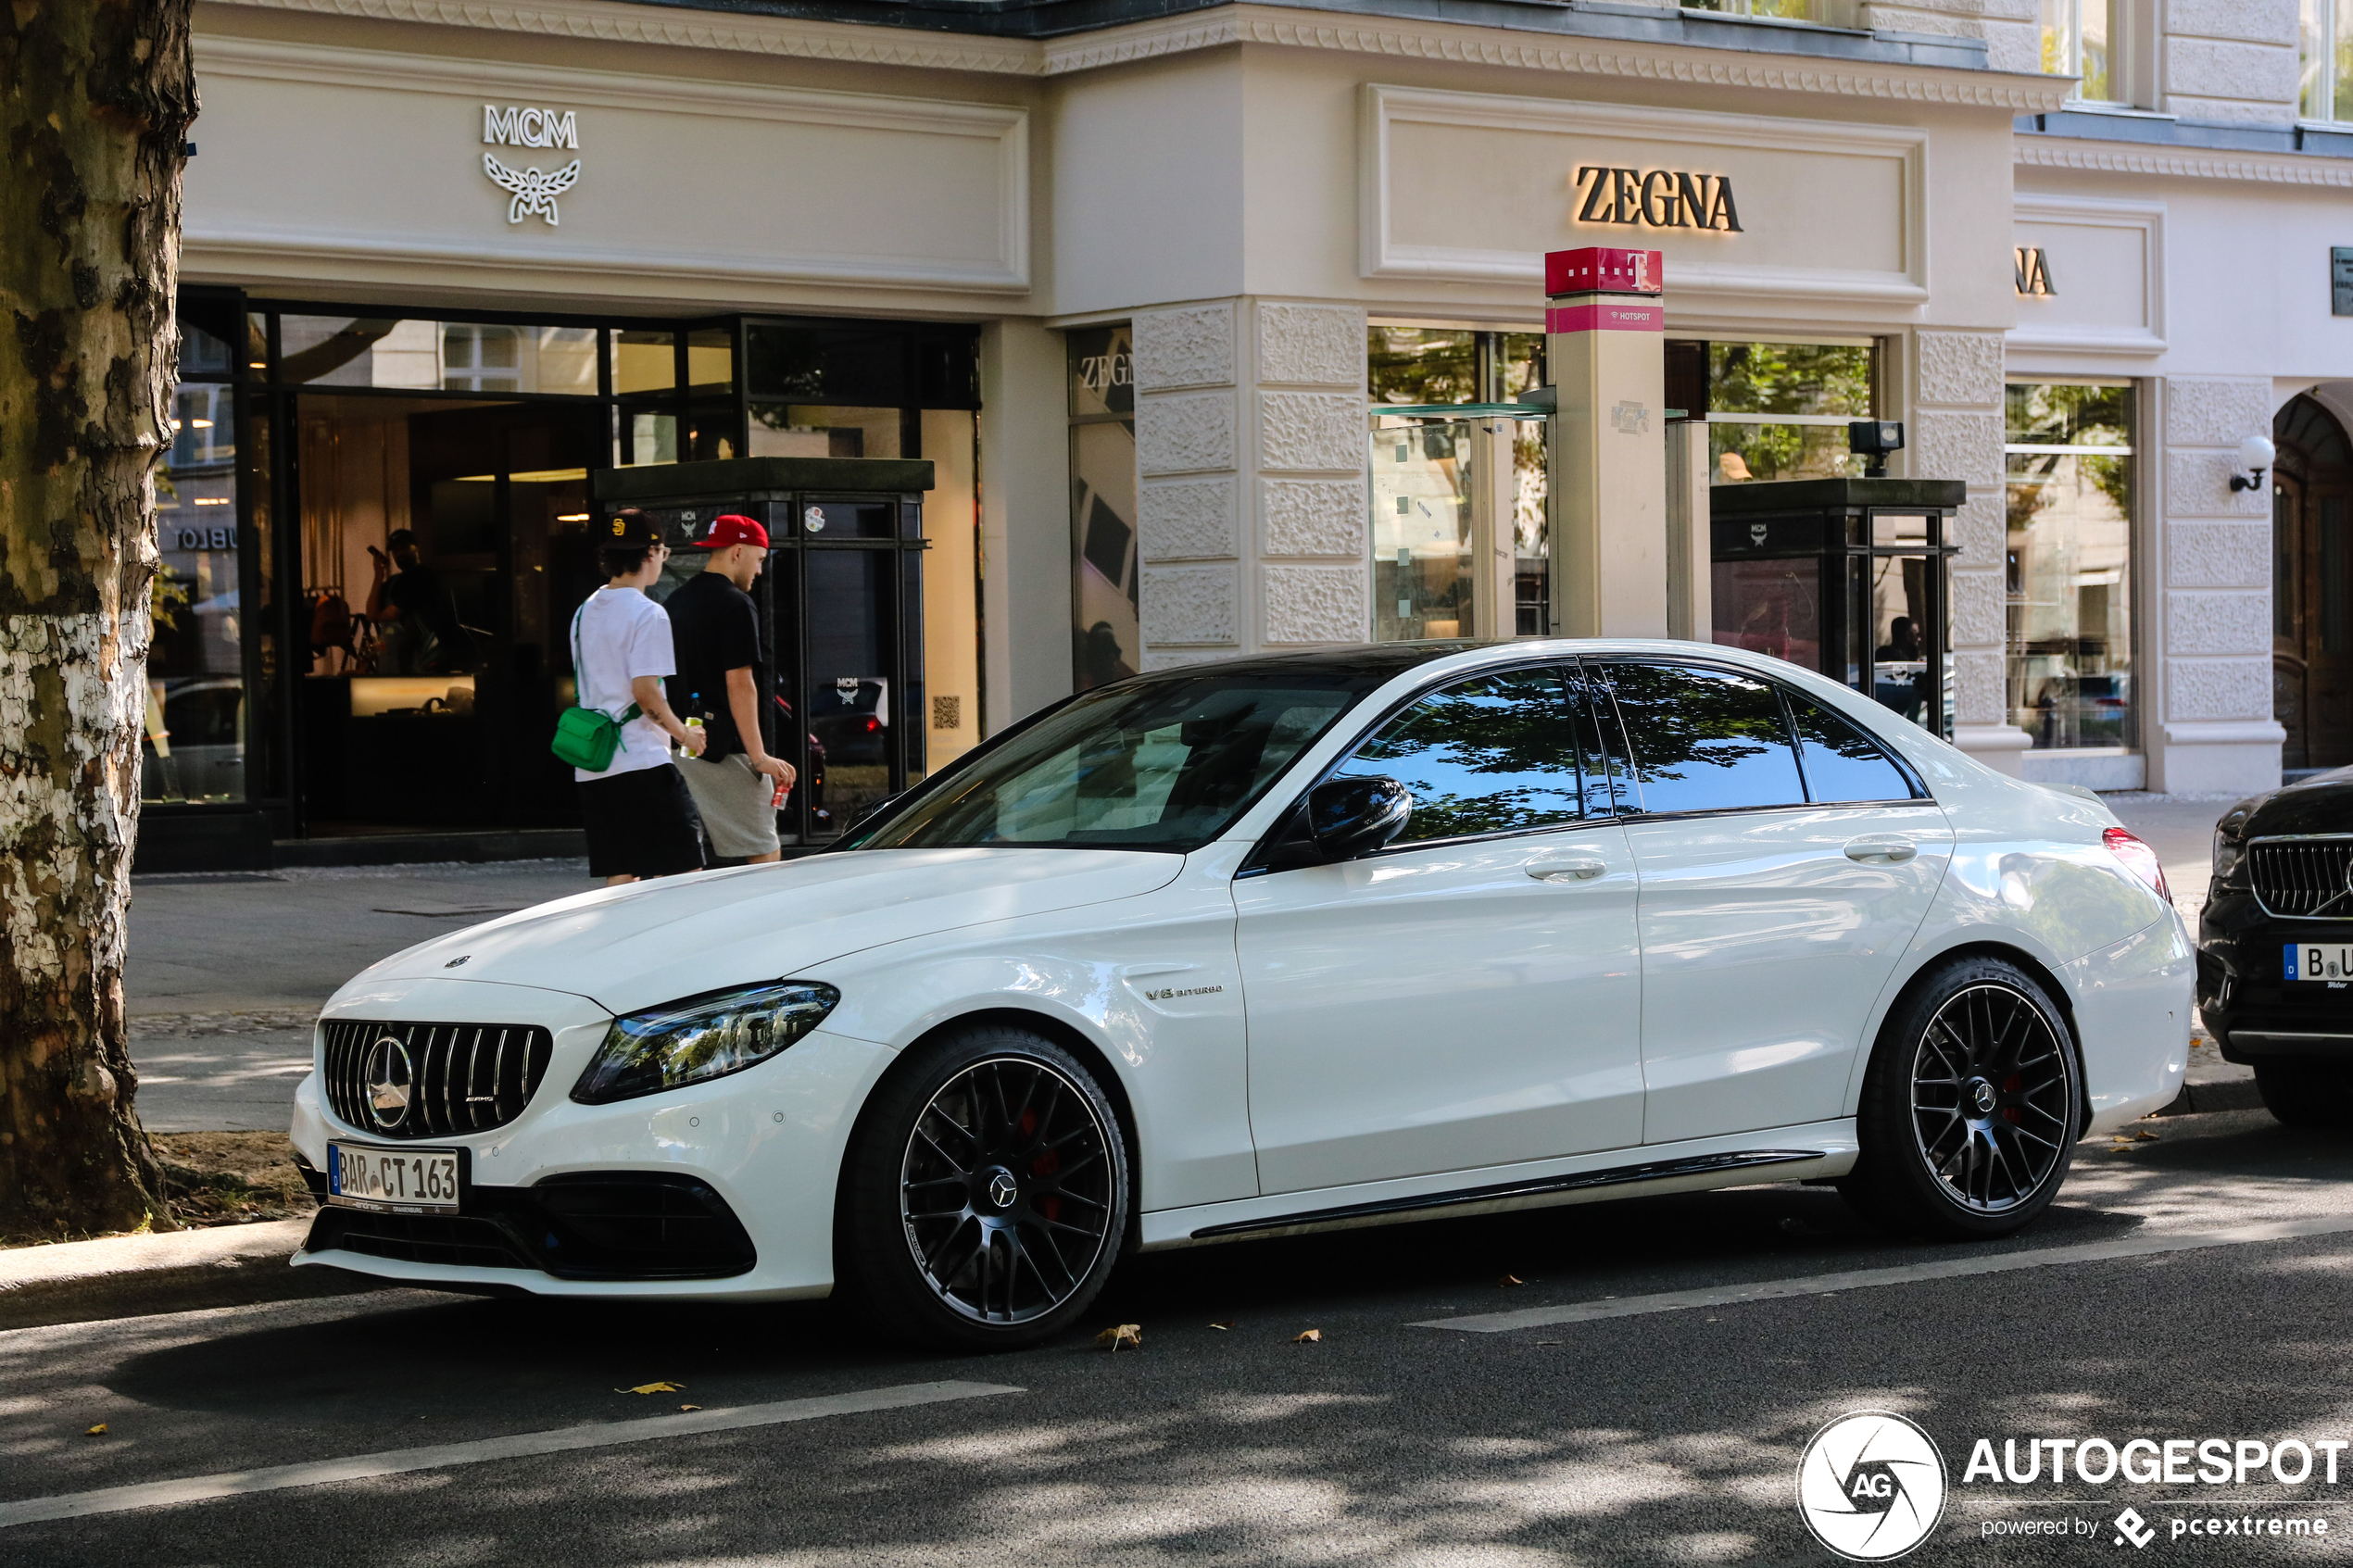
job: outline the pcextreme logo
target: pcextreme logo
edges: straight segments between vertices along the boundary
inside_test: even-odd
[[[1797,1502],[1802,1516],[1814,1536],[1833,1553],[1854,1562],[1881,1562],[1900,1557],[1916,1548],[1934,1530],[1944,1512],[1949,1478],[1940,1452],[1927,1432],[1905,1417],[1885,1411],[1860,1411],[1843,1416],[1822,1427],[1807,1444],[1797,1471]]]

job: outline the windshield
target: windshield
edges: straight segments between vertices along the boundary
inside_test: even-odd
[[[992,846],[1110,847],[1189,852],[1224,833],[1277,776],[1378,678],[1302,670],[1162,677],[1087,693],[950,774],[854,845],[859,849]]]

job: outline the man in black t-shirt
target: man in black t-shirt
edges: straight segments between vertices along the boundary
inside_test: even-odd
[[[385,652],[379,673],[406,675],[463,671],[471,665],[469,643],[447,589],[438,573],[423,563],[415,532],[398,528],[388,536],[389,554],[370,545],[374,577],[365,614],[377,624]]]
[[[755,863],[777,860],[782,850],[776,822],[776,791],[792,787],[796,771],[769,751],[774,734],[768,670],[761,657],[758,615],[749,590],[765,564],[769,540],[763,526],[752,519],[729,513],[716,518],[695,546],[708,553],[702,572],[677,588],[665,603],[673,625],[677,673],[669,678],[670,705],[684,717],[701,719],[709,743],[699,758],[680,765],[717,856]]]

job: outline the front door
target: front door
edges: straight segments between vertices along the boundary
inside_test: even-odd
[[[1507,1164],[1638,1144],[1642,1138],[1639,956],[1635,946],[1633,860],[1612,809],[1592,719],[1572,670],[1549,664],[1461,680],[1417,700],[1365,741],[1339,771],[1397,778],[1414,797],[1414,812],[1399,841],[1357,861],[1242,877],[1234,884],[1250,1049],[1250,1104],[1263,1192],[1271,1194]]]
[[[1642,1052],[1647,1092],[1645,1142],[1656,1144],[1837,1118],[1873,1006],[1925,914],[1951,856],[1952,834],[1941,809],[1878,745],[1843,719],[1774,683],[1725,668],[1630,661],[1607,671],[1642,808],[1626,829],[1641,880],[1640,922],[1643,986]]]

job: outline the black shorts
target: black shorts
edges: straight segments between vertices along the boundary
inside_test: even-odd
[[[582,818],[587,839],[591,875],[653,877],[699,870],[703,867],[699,821],[683,778],[673,763],[578,783]]]

